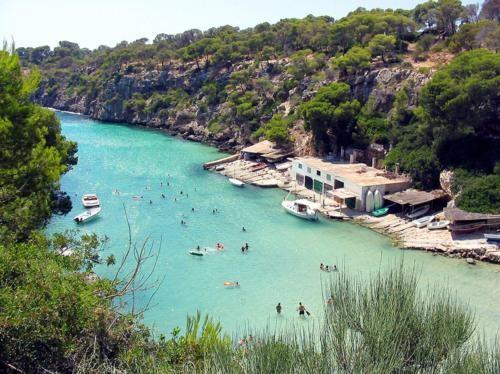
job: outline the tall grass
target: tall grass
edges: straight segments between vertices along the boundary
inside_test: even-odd
[[[278,373],[443,373],[500,373],[500,351],[497,344],[490,350],[484,341],[473,337],[476,324],[473,314],[459,303],[447,290],[420,292],[418,288],[418,278],[415,272],[400,265],[388,271],[375,274],[368,280],[350,275],[347,271],[340,271],[324,288],[332,295],[333,303],[325,306],[323,321],[319,329],[306,330],[300,329],[281,331],[268,329],[248,334],[254,338],[239,342],[224,335],[220,324],[207,317],[202,321],[200,313],[188,319],[186,333],[178,342],[179,357],[174,364],[165,366],[165,361],[157,360],[162,350],[154,352],[155,360],[147,360],[148,368],[136,363],[123,369],[130,372],[164,372],[167,366],[171,372],[212,374],[237,373],[245,374]]]

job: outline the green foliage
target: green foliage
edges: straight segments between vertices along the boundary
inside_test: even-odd
[[[360,109],[360,103],[356,100],[350,100],[350,86],[344,83],[333,83],[319,89],[315,97],[309,101],[301,105],[300,112],[305,122],[305,128],[313,132],[317,145],[321,148],[326,148],[329,136],[333,135],[336,139],[338,146],[348,146],[351,142],[356,123],[356,117]]]
[[[342,75],[361,73],[366,70],[370,67],[371,54],[369,50],[358,46],[354,46],[347,52],[343,55],[335,58],[332,64],[340,70]]]
[[[0,242],[8,237],[26,237],[32,229],[39,227],[50,214],[52,202],[52,192],[59,187],[59,178],[67,169],[70,163],[75,163],[76,144],[68,141],[61,135],[59,122],[54,113],[30,102],[30,95],[38,85],[39,75],[36,71],[23,76],[17,56],[10,55],[6,52],[0,50],[0,122],[0,200]]]
[[[281,146],[285,146],[289,145],[292,139],[289,133],[289,129],[292,125],[295,117],[291,116],[283,118],[282,116],[277,114],[272,117],[270,121],[266,123],[257,130],[252,136],[256,141],[262,136],[266,139],[274,142]]]
[[[460,192],[456,202],[461,209],[472,212],[485,213],[500,214],[500,174],[482,175],[474,175],[464,171],[459,170],[455,172],[456,178],[454,188],[455,190]]]
[[[457,33],[449,40],[449,49],[453,52],[457,53],[463,50],[470,50],[480,48],[487,48],[497,52],[500,48],[500,26],[497,21],[484,20],[476,23],[470,23],[462,25]]]
[[[373,56],[381,56],[382,60],[386,63],[386,57],[391,55],[394,52],[396,44],[396,39],[393,35],[377,34],[371,40],[368,45],[368,49],[369,48]]]
[[[375,101],[374,96],[370,96],[370,98],[362,108],[357,118],[360,140],[363,144],[364,139],[369,143],[375,143],[388,144],[389,140],[389,129],[387,121],[384,114],[375,109]]]

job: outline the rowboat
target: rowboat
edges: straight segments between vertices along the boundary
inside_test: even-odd
[[[372,216],[376,217],[380,217],[383,216],[389,212],[389,207],[385,207],[377,209],[371,212]]]
[[[309,220],[318,220],[317,209],[317,204],[316,204],[304,199],[292,200],[294,201],[284,200],[282,203],[282,207],[289,213],[297,217]]]
[[[74,217],[74,221],[78,223],[83,223],[91,220],[97,217],[98,214],[100,213],[101,209],[100,207],[96,207],[94,208],[88,209],[84,212]]]
[[[229,182],[234,185],[238,187],[242,187],[246,184],[245,183],[237,179],[233,178],[229,178]]]
[[[82,203],[85,208],[89,208],[98,207],[100,204],[100,202],[96,194],[84,194],[81,199]]]
[[[410,219],[415,219],[420,217],[424,215],[430,210],[430,206],[429,205],[425,205],[421,207],[414,210],[410,213],[406,214],[406,217]]]
[[[367,213],[368,213],[374,210],[374,196],[372,192],[373,191],[368,191],[366,195],[365,204],[365,209]]]
[[[488,240],[488,241],[492,241],[499,242],[500,240],[500,234],[484,234],[484,238]]]
[[[413,220],[412,222],[417,228],[421,228],[426,227],[429,223],[433,222],[431,221],[436,217],[433,215],[429,215],[431,216],[426,216]]]
[[[428,223],[427,228],[430,230],[444,229],[445,228],[448,226],[450,222],[446,220],[441,220],[443,221],[436,221]]]

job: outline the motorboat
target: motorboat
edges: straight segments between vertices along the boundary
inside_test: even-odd
[[[229,178],[229,182],[234,185],[238,187],[242,187],[246,184],[245,183],[237,179],[233,178]]]
[[[444,220],[440,221],[429,222],[427,226],[428,229],[431,230],[443,229],[447,227],[450,223],[450,221]]]
[[[81,199],[82,203],[85,208],[91,208],[100,206],[100,202],[96,194],[84,194]]]
[[[87,209],[86,211],[74,217],[74,221],[78,223],[84,223],[89,221],[97,217],[101,210],[101,207],[95,207],[93,208]]]
[[[415,219],[423,216],[430,210],[430,206],[429,205],[425,205],[423,206],[418,208],[407,214],[406,215],[407,218],[411,219]]]
[[[428,215],[430,216],[426,216],[413,220],[412,222],[417,228],[421,228],[425,227],[434,220],[435,216],[433,215]]]
[[[314,220],[318,219],[317,208],[318,208],[317,204],[305,199],[300,199],[296,200],[284,200],[282,203],[282,207],[289,213],[295,216],[305,219],[310,220]]]
[[[484,238],[488,241],[500,242],[500,234],[486,233],[484,234]]]

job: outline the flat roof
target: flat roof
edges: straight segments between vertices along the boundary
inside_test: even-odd
[[[429,192],[412,189],[409,189],[404,191],[386,195],[383,198],[392,202],[396,203],[400,205],[408,205],[413,206],[422,204],[430,202],[441,198],[447,195],[443,190],[436,190]]]
[[[265,140],[264,141],[254,144],[241,150],[241,152],[251,153],[258,154],[263,154],[276,152],[279,150],[275,149],[275,145],[272,141]]]
[[[297,161],[321,171],[327,172],[361,186],[371,186],[397,184],[407,182],[411,182],[409,178],[394,175],[375,168],[370,167],[363,163],[347,164],[349,163],[334,163],[319,158],[309,157],[301,157],[294,159]]]

